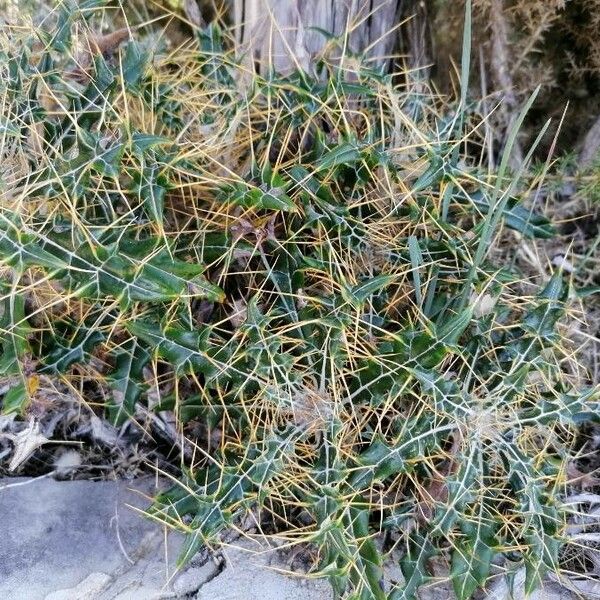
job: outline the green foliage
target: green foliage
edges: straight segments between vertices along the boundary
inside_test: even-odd
[[[599,399],[596,390],[575,390],[561,324],[569,309],[568,282],[557,272],[538,293],[524,295],[520,273],[496,265],[487,255],[503,224],[528,238],[552,236],[552,224],[522,203],[516,180],[480,169],[484,162],[464,151],[477,119],[465,99],[448,108],[427,92],[415,95],[394,78],[360,65],[350,73],[325,54],[315,66],[319,76],[302,73],[249,78],[216,25],[198,33],[196,45],[173,56],[155,55],[136,40],[90,59],[87,73],[74,72],[71,24],[85,14],[93,28],[93,3],[80,3],[79,12],[64,4],[59,27],[35,56],[32,40],[19,39],[3,57],[2,150],[7,168],[0,206],[0,266],[12,282],[1,287],[0,378],[7,383],[2,410],[26,413],[32,370],[69,376],[75,366],[92,365],[107,394],[106,417],[120,425],[146,402],[153,411],[173,408],[182,425],[195,421],[221,434],[218,448],[204,448],[178,484],[158,495],[148,513],[187,533],[182,563],[203,545],[219,545],[223,532],[253,512],[257,523],[286,529],[319,549],[315,573],[329,579],[338,597],[410,599],[431,579],[430,559],[444,559],[458,599],[469,599],[488,579],[492,562],[503,555],[518,556],[527,571],[527,587],[534,590],[547,570],[556,568],[565,516],[559,500],[563,482],[556,464],[568,460],[577,423],[592,417]],[[402,552],[403,583],[384,582],[383,564],[387,557],[376,538],[383,529],[391,533]]]

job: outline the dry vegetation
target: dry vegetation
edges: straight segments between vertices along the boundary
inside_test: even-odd
[[[598,287],[597,174],[593,159],[581,170],[573,153],[557,160],[563,145],[552,124],[538,126],[540,114],[561,104],[550,92],[566,74],[594,90],[596,51],[591,45],[562,64],[546,54],[564,19],[575,21],[570,4],[475,2],[473,34],[460,43],[466,67],[470,41],[489,71],[462,72],[444,96],[400,66],[390,75],[332,38],[314,58],[311,73],[254,73],[236,50],[226,28],[193,14],[166,39],[155,8],[137,7],[128,20],[101,0],[67,1],[36,28],[16,20],[2,29],[0,70],[0,385],[2,453],[14,473],[31,455],[39,472],[52,460],[62,476],[101,476],[105,468],[131,477],[154,463],[174,484],[155,500],[147,515],[187,533],[184,561],[204,545],[217,549],[232,531],[257,537],[273,533],[309,555],[312,576],[327,577],[338,596],[359,599],[415,598],[422,587],[451,583],[456,597],[467,599],[499,586],[505,574],[521,576],[529,593],[550,575],[588,595],[598,578],[597,467],[598,374],[597,343]],[[51,438],[83,444],[84,462],[65,449],[52,459],[45,444]],[[383,564],[398,559],[403,576],[385,578]],[[432,5],[432,24],[450,8]],[[579,2],[579,9],[596,15],[595,2]],[[573,36],[589,36],[586,27],[573,28]],[[444,22],[459,23],[453,7]]]

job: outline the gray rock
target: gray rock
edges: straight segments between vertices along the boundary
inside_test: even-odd
[[[92,573],[76,586],[72,588],[52,592],[46,596],[45,600],[86,600],[91,597],[97,596],[110,585],[112,578],[110,575],[103,573]]]
[[[310,579],[299,573],[289,573],[290,569],[275,548],[265,549],[266,543],[264,539],[259,542],[247,539],[231,543],[233,544],[222,551],[226,561],[225,567],[220,574],[204,584],[199,589],[196,600],[330,600],[333,596],[330,585],[323,579]]]
[[[135,492],[130,489],[131,482],[56,481],[46,478],[42,479],[0,479],[0,518],[3,525],[3,541],[0,545],[0,598],[14,600],[51,600],[85,598],[100,598],[109,590],[127,584],[132,589],[142,584],[139,580],[147,568],[146,586],[149,578],[157,593],[161,593],[172,572],[180,540],[173,534],[169,535],[170,555],[165,559],[164,538],[161,527],[143,518],[126,505],[142,507],[148,502],[141,494],[153,494],[153,480],[135,481]]]
[[[212,561],[210,561],[199,567],[190,567],[177,576],[173,582],[173,590],[179,595],[183,596],[197,592],[205,583],[216,577],[219,573],[219,566]]]
[[[330,588],[325,581],[314,582],[298,576],[285,576],[283,561],[275,552],[258,554],[260,544],[245,542],[238,548],[224,550],[224,562],[194,557],[187,569],[176,573],[175,564],[182,542],[181,536],[165,532],[160,525],[145,519],[129,506],[144,508],[154,490],[153,479],[124,482],[56,481],[48,478],[22,479],[0,479],[0,518],[4,532],[0,548],[0,600],[164,600],[174,598],[194,598],[216,600],[242,599],[321,600],[332,598]]]

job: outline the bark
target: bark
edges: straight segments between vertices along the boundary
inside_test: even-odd
[[[491,69],[497,88],[503,92],[503,103],[501,107],[505,122],[505,129],[508,135],[517,119],[520,106],[515,93],[515,89],[511,71],[511,61],[508,25],[504,17],[504,0],[491,0],[490,7],[491,49]],[[512,167],[518,167],[522,163],[523,155],[521,147],[518,141],[514,145],[511,159]]]
[[[410,69],[419,69],[419,78],[423,79],[427,79],[429,75],[429,71],[432,64],[432,44],[430,28],[430,16],[425,2],[421,1],[409,3],[405,8],[403,18],[409,17],[406,26],[406,39],[405,44],[402,44],[402,51],[408,55],[408,65]]]
[[[308,70],[314,57],[321,52],[327,43],[327,37],[311,28],[317,27],[338,37],[348,30],[345,43],[352,52],[367,55],[374,65],[386,64],[390,56],[397,47],[398,35],[397,26],[406,4],[410,4],[414,0],[233,0],[233,16],[237,29],[237,41],[248,53],[260,70],[264,71],[270,67],[279,72],[285,73],[297,68]]]

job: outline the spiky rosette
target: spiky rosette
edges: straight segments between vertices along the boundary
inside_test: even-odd
[[[429,560],[445,560],[457,597],[468,598],[489,579],[492,565],[506,555],[526,565],[528,590],[538,586],[547,570],[557,568],[565,517],[560,501],[578,422],[595,416],[597,392],[578,389],[583,376],[560,325],[569,308],[568,283],[558,271],[542,287],[526,294],[522,275],[487,258],[504,225],[529,238],[552,236],[550,223],[521,204],[515,179],[482,169],[477,155],[479,115],[465,101],[449,106],[404,72],[384,75],[350,54],[318,57],[312,73],[260,77],[247,70],[216,25],[197,32],[196,40],[168,55],[122,36],[109,49],[90,43],[96,1],[76,6],[65,2],[54,32],[7,42],[2,69],[2,150],[5,181],[0,204],[0,261],[3,268],[1,366],[4,411],[27,412],[39,373],[96,378],[106,391],[106,414],[116,424],[135,416],[136,406],[149,402],[151,410],[174,410],[181,424],[198,423],[217,433],[211,447],[191,438],[196,452],[183,480],[157,498],[148,514],[188,533],[183,561],[253,513],[258,527],[274,527],[293,543],[310,542],[318,550],[315,573],[329,578],[337,594],[355,598],[412,598],[431,577]],[[383,562],[393,549],[402,551],[403,583],[384,583]],[[384,531],[392,548],[384,547],[376,539]]]

